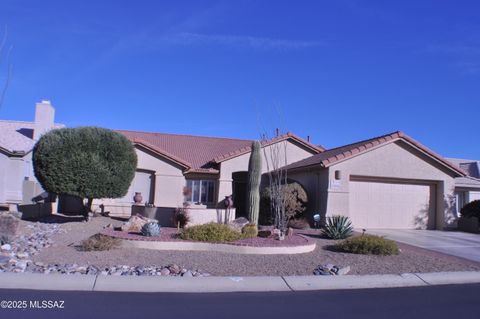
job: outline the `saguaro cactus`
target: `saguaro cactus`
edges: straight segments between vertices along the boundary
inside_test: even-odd
[[[251,223],[258,225],[260,202],[260,186],[262,165],[261,156],[261,143],[258,141],[254,141],[252,144],[252,149],[249,161],[248,172],[247,204],[246,207],[248,212],[248,216]]]

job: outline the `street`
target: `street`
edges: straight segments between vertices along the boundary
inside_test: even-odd
[[[170,293],[138,293],[92,292],[13,290],[0,290],[0,298],[2,305],[0,312],[0,319],[43,318],[136,318],[225,318],[232,319],[271,318],[284,319],[305,318],[426,318],[478,318],[480,302],[480,284],[464,285],[432,286],[405,288],[318,291],[308,292],[246,293],[190,293],[186,294]],[[24,309],[5,309],[5,307],[18,308]]]

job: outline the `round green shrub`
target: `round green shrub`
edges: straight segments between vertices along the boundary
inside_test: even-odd
[[[242,231],[243,237],[248,238],[252,238],[257,236],[258,234],[258,229],[256,225],[254,224],[246,224],[242,229]]]
[[[243,235],[239,232],[232,229],[227,225],[223,224],[213,223],[191,226],[184,229],[181,234],[181,238],[185,240],[201,241],[206,242],[218,242],[233,241],[238,240],[243,238]]]
[[[89,199],[89,206],[93,198],[116,198],[125,196],[134,177],[137,163],[137,157],[132,143],[123,135],[108,129],[93,127],[81,127],[77,128],[65,128],[53,130],[42,136],[34,147],[32,156],[35,176],[45,190],[52,193],[69,195]]]
[[[471,217],[475,217],[480,218],[480,200],[475,200],[471,202],[466,204],[461,210],[460,213],[462,217],[470,218]]]
[[[362,235],[348,239],[347,239],[335,245],[335,249],[344,252],[358,254],[388,255],[395,255],[399,253],[398,245],[394,241],[386,239],[380,236],[370,235]]]

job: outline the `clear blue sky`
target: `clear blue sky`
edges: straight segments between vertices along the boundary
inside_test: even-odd
[[[35,101],[50,99],[57,109],[57,121],[69,126],[94,125],[112,128],[256,139],[264,127],[271,129],[278,126],[304,137],[311,135],[314,142],[332,147],[397,130],[402,130],[442,155],[480,159],[480,3],[476,1],[355,1],[349,0],[317,1],[129,1],[0,0],[0,25],[9,25],[9,43],[15,46],[12,53],[13,73],[12,81],[0,113],[2,119],[32,120]],[[275,108],[281,109],[282,119],[275,115]]]

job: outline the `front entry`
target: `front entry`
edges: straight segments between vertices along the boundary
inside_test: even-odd
[[[236,172],[232,174],[233,186],[232,184],[233,192],[233,196],[234,206],[236,209],[236,218],[243,217],[248,218],[246,208],[246,197],[248,178],[248,172]]]

